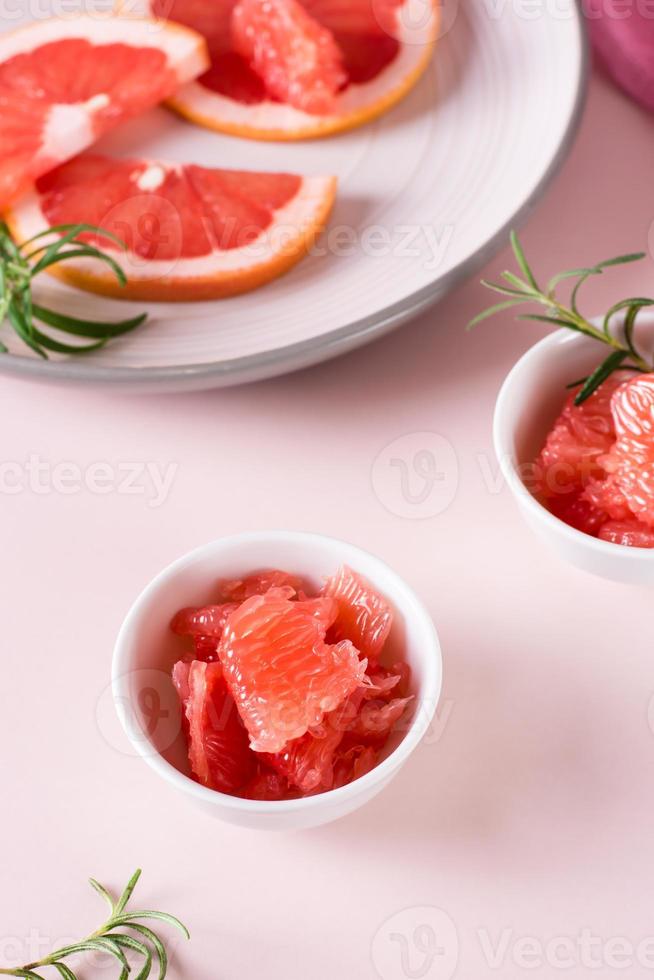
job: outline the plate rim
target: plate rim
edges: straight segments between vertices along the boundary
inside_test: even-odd
[[[45,361],[14,354],[0,358],[0,375],[40,380],[133,387],[144,386],[163,386],[174,383],[215,382],[215,387],[239,384],[280,375],[331,359],[366,342],[369,335],[380,337],[397,328],[436,302],[487,262],[506,244],[507,232],[513,227],[522,225],[548,188],[571,150],[586,102],[590,72],[590,43],[578,0],[572,0],[571,6],[577,31],[580,53],[577,90],[567,124],[558,147],[542,177],[507,221],[460,264],[431,283],[417,290],[404,299],[346,325],[312,338],[253,354],[197,364],[154,367],[88,366],[79,361]]]

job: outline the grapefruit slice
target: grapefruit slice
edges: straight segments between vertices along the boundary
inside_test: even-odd
[[[47,271],[80,288],[119,298],[147,300],[183,301],[222,298],[251,290],[287,272],[307,253],[326,221],[335,197],[336,178],[242,172],[143,160],[120,160],[92,154],[82,155],[40,178],[32,191],[6,217],[18,240],[26,239],[48,227],[69,223],[91,223],[113,233],[127,244],[127,252],[114,251],[129,280],[122,288],[98,259],[84,257],[53,266]],[[112,243],[102,240],[103,249],[110,252]]]
[[[198,80],[185,86],[169,100],[169,105],[185,117],[212,129],[254,139],[287,140],[316,137],[351,129],[377,117],[400,101],[414,85],[429,63],[438,35],[440,0],[138,0],[137,6],[146,14],[163,17],[196,29],[206,37],[211,55],[211,68]]]
[[[88,147],[109,129],[170,97],[183,84],[198,76],[208,65],[207,45],[200,34],[179,25],[132,18],[81,17],[40,21],[0,38],[0,209],[26,190],[36,178]]]
[[[332,645],[325,642],[326,624],[330,617],[331,600],[322,599],[325,609],[323,617],[316,614],[317,599],[306,602],[289,599],[285,589],[272,589],[264,595],[249,598],[228,619],[219,652],[227,683],[250,735],[250,747],[257,752],[278,753],[290,742],[321,723],[326,713],[335,709],[359,686],[366,668],[366,661],[360,661],[357,650],[349,640]]]
[[[241,722],[233,700],[226,686],[221,666],[217,663],[210,664],[195,661],[190,664],[177,664],[173,671],[173,679],[185,712],[189,755],[192,772],[201,784],[221,792],[232,793],[246,784],[256,772],[256,758],[249,748],[247,734]]]
[[[358,575],[346,566],[342,566],[334,576],[327,581],[323,590],[324,595],[334,598],[338,605],[338,615],[330,633],[330,639],[335,640],[350,639],[365,658],[373,663],[378,659],[391,629],[393,618],[392,612],[386,601],[379,595]]]

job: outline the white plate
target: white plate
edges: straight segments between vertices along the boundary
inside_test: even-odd
[[[570,147],[583,101],[587,68],[584,32],[574,0],[534,8],[532,0],[452,0],[432,67],[411,95],[385,118],[360,130],[330,139],[296,144],[258,143],[215,134],[190,125],[161,108],[129,124],[97,147],[122,156],[149,156],[227,167],[294,171],[307,174],[335,173],[340,178],[340,191],[328,234],[313,255],[281,280],[247,295],[210,304],[151,304],[149,324],[92,356],[44,362],[25,353],[5,326],[1,335],[16,355],[0,357],[0,371],[9,374],[145,389],[172,390],[217,387],[276,375],[332,357],[389,331],[438,298],[487,259],[542,192]],[[40,294],[61,308],[100,319],[119,318],[144,309],[144,305],[107,300],[46,283]]]

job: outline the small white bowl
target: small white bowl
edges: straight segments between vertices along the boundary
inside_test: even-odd
[[[535,532],[564,559],[581,569],[609,579],[631,584],[654,585],[654,550],[633,548],[603,541],[572,528],[551,514],[528,490],[520,476],[519,467],[531,465],[537,456],[567,394],[566,385],[587,374],[600,363],[603,356],[602,345],[585,336],[563,329],[553,333],[530,349],[516,364],[504,382],[497,400],[494,417],[494,446],[504,478],[517,501],[523,517]],[[654,316],[641,315],[639,329],[652,332]]]
[[[113,663],[113,696],[119,716],[132,745],[157,774],[210,814],[231,823],[257,829],[298,829],[321,825],[348,814],[374,797],[397,774],[430,726],[440,695],[442,680],[441,648],[435,628],[427,611],[408,585],[382,561],[351,544],[314,534],[266,530],[222,538],[185,555],[161,572],[139,596],[125,619],[116,642]],[[169,673],[184,649],[180,640],[169,630],[170,619],[179,608],[210,602],[217,578],[235,578],[257,569],[276,567],[301,575],[317,586],[343,563],[349,565],[390,601],[395,611],[395,622],[388,643],[391,659],[401,657],[411,666],[411,694],[415,695],[415,710],[403,730],[392,739],[384,758],[374,770],[344,787],[302,799],[271,802],[245,800],[205,788],[191,779],[182,731],[179,704]]]

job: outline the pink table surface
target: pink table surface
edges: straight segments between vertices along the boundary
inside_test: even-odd
[[[47,462],[176,464],[176,477],[166,503],[153,508],[144,494],[24,492],[2,496],[3,705],[0,720],[2,751],[0,963],[28,954],[29,937],[54,942],[98,923],[103,910],[84,881],[91,874],[118,888],[137,865],[146,871],[136,902],[177,912],[191,926],[192,944],[176,944],[172,976],[206,980],[367,980],[379,974],[386,980],[550,976],[567,961],[569,977],[610,977],[625,962],[629,978],[649,977],[654,956],[652,915],[654,776],[652,609],[651,593],[595,579],[560,563],[523,527],[508,491],[495,481],[490,419],[498,386],[515,359],[542,334],[537,326],[497,320],[470,336],[462,326],[488,299],[474,278],[415,323],[353,355],[298,375],[243,389],[189,396],[136,398],[2,380],[2,460],[23,463],[31,453]],[[130,754],[106,701],[113,639],[129,603],[150,577],[178,554],[223,533],[273,526],[315,530],[349,539],[382,555],[418,590],[434,615],[444,648],[446,681],[438,726],[390,788],[363,810],[333,826],[298,834],[271,836],[229,828],[195,810]],[[522,233],[537,270],[554,271],[645,247],[654,213],[654,122],[597,78],[573,154]],[[390,443],[407,463],[430,442],[424,431],[445,436],[458,458],[458,486],[448,509],[430,516],[430,504],[408,506],[399,486],[400,470],[374,462]],[[588,291],[590,313],[615,299],[653,289],[652,261],[616,271]],[[419,951],[429,935],[420,925],[435,927],[439,949],[434,957]],[[506,250],[485,272],[494,275],[510,261]],[[452,489],[452,464],[439,494]]]

